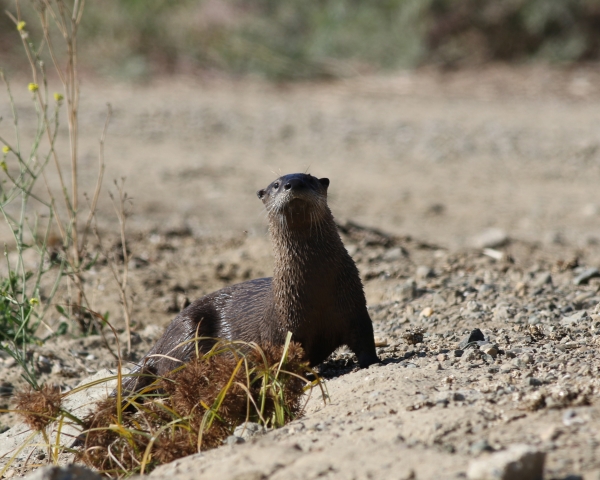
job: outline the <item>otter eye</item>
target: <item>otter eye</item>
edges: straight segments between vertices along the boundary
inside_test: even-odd
[[[279,183],[277,182],[272,186],[276,189],[279,188]]]

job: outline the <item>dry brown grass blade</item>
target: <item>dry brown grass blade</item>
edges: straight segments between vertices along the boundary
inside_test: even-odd
[[[303,376],[310,370],[303,358],[303,350],[292,341],[281,347],[266,346],[261,348],[256,345],[242,342],[217,341],[213,348],[163,377],[158,377],[155,383],[143,391],[125,399],[120,416],[117,398],[113,397],[100,402],[93,413],[86,418],[85,447],[77,457],[90,466],[113,475],[121,476],[133,473],[148,473],[158,465],[192,453],[221,445],[224,439],[233,433],[235,427],[248,421],[256,421],[271,428],[287,422],[301,414],[305,386],[316,384]]]

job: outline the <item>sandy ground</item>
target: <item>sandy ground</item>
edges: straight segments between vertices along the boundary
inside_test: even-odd
[[[600,452],[598,390],[599,285],[595,278],[573,283],[586,268],[599,267],[600,215],[600,72],[590,69],[559,71],[536,68],[510,69],[495,67],[482,71],[440,73],[428,71],[348,80],[325,84],[268,85],[262,82],[179,78],[132,86],[83,81],[81,113],[82,189],[91,191],[95,174],[98,136],[102,127],[104,104],[109,101],[115,109],[106,146],[107,182],[124,176],[133,207],[128,233],[132,256],[131,284],[135,292],[133,361],[143,355],[184,301],[244,279],[270,275],[272,262],[262,205],[254,194],[281,173],[303,171],[330,178],[330,207],[343,226],[347,220],[385,232],[347,228],[343,238],[361,271],[384,364],[359,372],[348,353],[340,352],[322,368],[332,401],[325,406],[313,396],[305,416],[287,427],[241,445],[228,446],[156,470],[154,477],[186,478],[204,472],[207,478],[463,478],[471,460],[522,442],[547,452],[546,478],[598,478]],[[63,337],[35,348],[40,378],[68,387],[101,368],[114,368],[115,361],[98,336],[83,338]],[[99,264],[85,277],[95,308],[118,323],[123,321],[117,293],[106,265]],[[107,196],[103,195],[98,213],[106,244],[116,244],[115,221]],[[14,84],[22,125],[34,118],[23,82]],[[21,385],[18,368],[5,361],[0,369],[6,392]],[[458,346],[473,328],[479,328],[497,351],[492,356],[485,345]],[[426,332],[421,343],[410,343],[415,328]],[[13,475],[28,471],[25,461],[15,465]],[[17,420],[2,414],[0,423],[11,426]],[[60,319],[50,316],[47,321],[53,329]],[[8,117],[6,103],[0,103],[1,116]],[[11,134],[4,122],[0,126],[3,135]],[[497,249],[484,255],[484,246]]]

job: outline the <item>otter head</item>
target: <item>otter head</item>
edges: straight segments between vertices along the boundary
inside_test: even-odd
[[[308,174],[295,173],[282,176],[274,181],[266,188],[258,191],[256,196],[263,201],[271,220],[278,220],[280,224],[284,224],[291,228],[301,228],[319,221],[329,213],[327,205],[327,189],[329,185],[329,179],[325,178],[320,179]]]

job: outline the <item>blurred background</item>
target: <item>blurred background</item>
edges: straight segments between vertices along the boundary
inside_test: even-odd
[[[169,224],[185,226],[200,235],[249,232],[264,233],[266,222],[254,193],[282,173],[305,171],[331,178],[331,203],[335,216],[446,246],[501,244],[504,238],[520,238],[544,243],[569,242],[583,247],[600,243],[600,108],[600,2],[596,0],[253,0],[117,0],[87,3],[78,35],[78,59],[82,82],[80,125],[81,183],[93,189],[98,143],[107,101],[114,109],[106,144],[107,179],[127,177],[127,188],[134,201],[133,228],[146,230]],[[21,84],[14,89],[23,124],[35,117],[25,77],[31,71],[13,21],[0,14],[0,62],[7,75]],[[20,1],[29,41],[39,44],[43,34],[35,13],[38,1]],[[0,0],[1,11],[16,12],[13,0]],[[109,223],[112,213],[107,200],[101,201]],[[2,103],[0,113],[6,117],[9,105]]]
[[[321,79],[431,65],[446,68],[474,66],[493,61],[524,63],[534,61],[558,64],[599,60],[600,2],[592,0],[322,0],[311,2],[295,0],[114,0],[109,2],[88,2],[79,37],[82,65],[94,73],[129,79],[145,78],[149,75],[215,71],[233,75],[255,74],[270,79]],[[4,68],[20,68],[23,60],[19,39],[14,33],[10,19],[3,14],[0,21],[0,39]],[[30,10],[36,1],[22,2],[23,16],[32,34],[40,34]],[[14,0],[0,0],[2,10],[14,10]]]

